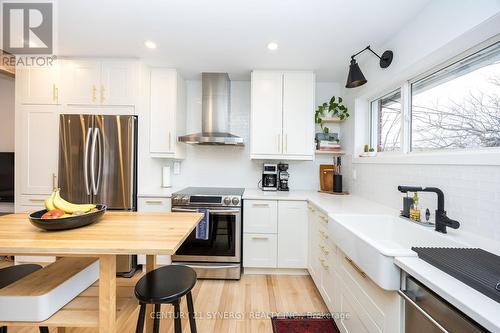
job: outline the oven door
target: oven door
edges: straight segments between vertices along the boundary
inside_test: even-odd
[[[209,236],[207,240],[196,239],[196,231],[194,230],[187,238],[171,259],[177,261],[212,262],[240,262],[241,252],[241,209],[237,208],[207,208],[209,212]],[[196,212],[197,208],[177,208],[173,207],[171,212]]]

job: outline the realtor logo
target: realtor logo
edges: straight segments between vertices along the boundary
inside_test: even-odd
[[[2,25],[3,35],[2,33],[3,42],[2,49],[7,52],[18,55],[27,54],[52,54],[53,50],[53,3],[40,3],[4,2],[2,5]]]

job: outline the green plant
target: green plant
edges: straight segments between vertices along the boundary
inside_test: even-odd
[[[372,152],[376,151],[373,149],[375,148],[371,148],[367,151]]]
[[[364,146],[364,151],[365,153],[369,152],[369,146],[370,145],[366,144]]]
[[[324,123],[323,118],[329,116],[333,117],[337,117],[341,120],[345,120],[350,116],[347,107],[343,104],[343,100],[340,96],[336,101],[336,96],[332,96],[329,103],[324,103],[318,107],[315,111],[315,123],[320,125],[323,132],[328,135],[329,131],[328,127],[324,127]]]

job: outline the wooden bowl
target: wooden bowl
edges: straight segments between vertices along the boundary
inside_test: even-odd
[[[77,228],[92,224],[98,221],[104,214],[106,210],[106,205],[96,205],[97,211],[81,215],[77,215],[69,217],[52,219],[43,219],[40,217],[48,211],[46,210],[41,210],[30,214],[29,217],[30,222],[35,226],[41,229],[49,231],[65,230]]]

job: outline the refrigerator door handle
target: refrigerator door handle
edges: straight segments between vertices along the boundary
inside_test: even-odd
[[[95,163],[96,159],[96,146],[98,135],[98,129],[94,127],[93,132],[91,150],[91,159],[90,163],[92,187],[93,193],[95,195],[97,194],[98,188],[96,181]]]
[[[103,143],[101,138],[101,134],[100,129],[96,128],[97,135],[98,151],[98,168],[96,185],[96,189],[95,194],[98,194],[100,183],[102,171],[102,167],[103,149]]]
[[[83,166],[84,180],[85,184],[86,194],[89,195],[91,194],[90,191],[88,172],[88,163],[90,143],[92,133],[92,129],[90,127],[87,132],[86,140],[85,144],[84,153]]]

